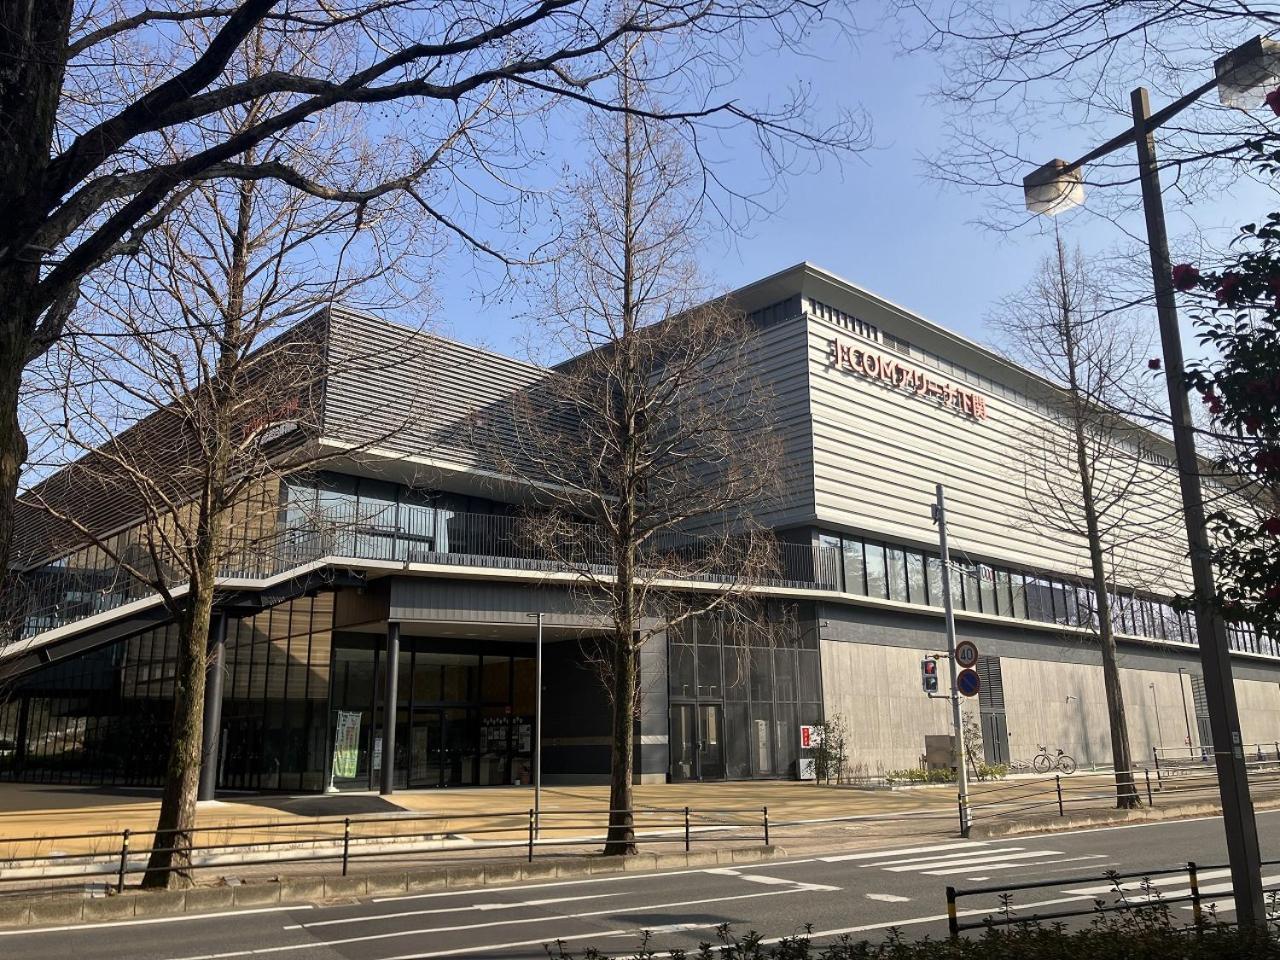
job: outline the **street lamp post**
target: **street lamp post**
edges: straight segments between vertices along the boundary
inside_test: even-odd
[[[1133,142],[1136,146],[1174,444],[1187,534],[1193,586],[1197,599],[1195,619],[1212,732],[1234,896],[1241,925],[1266,924],[1257,829],[1250,798],[1225,623],[1210,603],[1215,591],[1198,462],[1184,374],[1184,364],[1153,131],[1216,87],[1224,104],[1240,106],[1259,102],[1257,93],[1280,77],[1280,43],[1257,37],[1215,62],[1215,77],[1153,114],[1145,87],[1131,93],[1133,127],[1072,163],[1055,159],[1023,179],[1027,206],[1032,213],[1056,214],[1083,201],[1082,166]]]

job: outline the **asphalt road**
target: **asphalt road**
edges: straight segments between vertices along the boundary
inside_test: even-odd
[[[715,939],[716,926],[727,923],[739,934],[753,929],[772,939],[800,933],[808,924],[816,940],[845,934],[877,940],[892,926],[909,936],[945,935],[945,886],[962,888],[1049,879],[1050,886],[1018,894],[1014,904],[1024,909],[1059,910],[1107,895],[1108,884],[1100,879],[1106,871],[1132,872],[1177,866],[1193,858],[1200,864],[1221,864],[1225,859],[1221,820],[1216,818],[984,841],[902,842],[879,851],[798,858],[736,867],[608,875],[588,879],[372,899],[347,905],[238,911],[203,917],[180,917],[0,933],[0,954],[29,960],[117,960],[234,960],[263,957],[281,960],[413,960],[441,957],[546,958],[545,944],[559,939],[575,955],[588,946],[627,956],[649,931],[649,949],[664,951]],[[1264,858],[1280,861],[1280,811],[1258,815]],[[1224,871],[1201,872],[1202,888],[1224,919],[1231,916],[1231,899],[1222,897]],[[976,918],[994,911],[998,901],[993,895],[961,900],[961,910]],[[1166,897],[1185,893],[1185,875],[1157,879]],[[1263,869],[1271,884],[1280,883],[1280,866]]]

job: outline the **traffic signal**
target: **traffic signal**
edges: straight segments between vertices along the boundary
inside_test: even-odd
[[[921,668],[922,690],[928,694],[934,694],[938,692],[939,686],[938,664],[935,659],[926,657],[921,662]]]

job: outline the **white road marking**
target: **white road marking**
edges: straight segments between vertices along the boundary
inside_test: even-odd
[[[820,857],[814,858],[822,862],[841,862],[863,860],[873,860],[902,855],[931,853],[937,851],[990,846],[986,842],[978,841],[963,841],[959,842],[945,843],[892,850],[880,850],[862,853]]]
[[[1064,893],[1086,895],[1112,894],[1119,890],[1126,892],[1142,892],[1145,886],[1158,887],[1171,886],[1188,883],[1188,877],[1184,870],[1172,875],[1157,877],[1145,881],[1141,880],[1127,881],[1119,885],[1113,884],[1090,887],[1065,889]],[[1229,868],[1198,872],[1198,881],[1214,879],[1231,876]]]
[[[870,864],[862,864],[861,866],[869,868],[896,866],[905,866],[912,864],[960,860],[973,856],[974,851],[961,852],[940,856],[934,855],[917,857],[908,859],[892,859]],[[985,855],[1018,852],[1027,849],[1023,847],[1005,847],[977,851]]]
[[[69,925],[29,928],[23,927],[0,930],[0,937],[62,932],[92,933],[105,928],[199,921],[237,916],[307,910],[315,909],[310,905],[292,905],[210,913],[188,914],[128,920],[80,923]]]
[[[1026,862],[984,864],[981,868],[991,871],[1050,865],[1102,858],[1106,855],[1099,854]],[[925,871],[925,875],[936,876],[948,876],[967,872],[972,866],[966,866],[959,868]]]
[[[869,893],[865,895],[867,899],[883,902],[894,903],[898,903],[909,902],[911,898],[907,897],[890,894],[885,894]]]
[[[644,931],[640,928],[627,928],[625,929],[603,930],[594,933],[560,936],[548,939],[544,938],[455,948],[432,952],[407,954],[385,958],[385,960],[431,960],[437,958],[489,952],[531,946],[542,946],[553,941],[561,941],[565,942],[630,935],[641,936]],[[694,925],[688,925],[686,929],[695,929]],[[711,924],[701,925],[710,928]]]
[[[541,917],[499,920],[481,923],[387,932],[325,941],[317,940],[291,944],[174,958],[174,960],[224,960],[235,957],[275,955],[299,950],[315,949],[414,936],[422,936],[511,925],[541,923],[670,908],[677,908],[805,892],[799,886],[791,888],[731,896],[622,907],[604,910]]]
[[[642,881],[656,878],[698,874],[719,873],[728,868],[694,868],[650,873],[620,873],[586,877],[568,880],[508,885],[496,888],[505,893],[574,886],[631,881]],[[477,891],[473,888],[432,892],[399,896],[369,898],[368,902],[383,903],[475,895]],[[771,868],[806,864],[816,862],[818,858],[799,858],[768,863]]]
[[[967,860],[965,869],[970,869],[976,865],[981,865],[986,870],[988,863],[1027,859],[1063,854],[1060,850],[1034,850],[1017,853],[1001,854],[987,854],[984,850],[981,856],[974,857]],[[883,868],[890,872],[928,872],[928,868],[935,866],[940,867],[954,866],[956,864],[943,860],[936,860],[904,866]]]
[[[587,900],[621,896],[623,891],[617,892],[531,900],[508,903],[486,903],[453,906],[422,910],[400,911],[392,913],[373,914],[318,921],[284,926],[284,930],[308,929],[333,925],[345,925],[355,923],[448,913],[456,913],[462,910],[488,911],[542,906],[566,902],[577,902]]]

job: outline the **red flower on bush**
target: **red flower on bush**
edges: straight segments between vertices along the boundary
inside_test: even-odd
[[[1150,370],[1157,371],[1161,369],[1162,361],[1158,358],[1151,358],[1148,362],[1148,367]]]
[[[1280,536],[1280,515],[1273,515],[1265,520],[1262,525],[1263,532],[1271,535]]]
[[[1191,289],[1199,282],[1200,274],[1197,268],[1189,264],[1180,264],[1173,267],[1172,272],[1172,283],[1178,291],[1186,291]]]
[[[1265,104],[1272,110],[1275,115],[1280,116],[1280,87],[1268,94],[1265,98]]]
[[[1263,424],[1263,418],[1255,415],[1244,418],[1244,424],[1247,431],[1250,435],[1256,435],[1260,431]]]
[[[1237,290],[1243,279],[1237,274],[1229,272],[1223,275],[1219,287],[1215,292],[1215,296],[1219,303],[1228,304],[1232,303],[1237,295]]]

